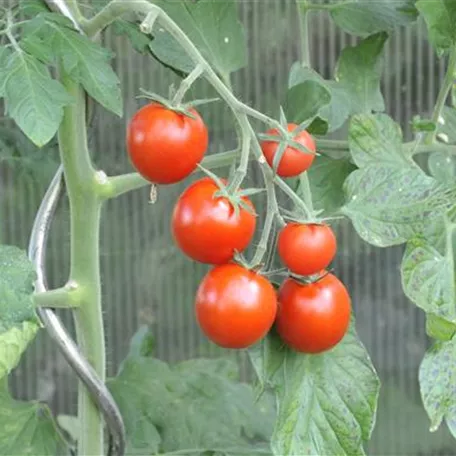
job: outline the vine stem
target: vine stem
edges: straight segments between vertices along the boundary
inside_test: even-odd
[[[71,233],[71,247],[70,282],[78,284],[79,306],[73,312],[79,347],[103,382],[105,378],[105,352],[104,329],[102,316],[99,253],[99,240],[101,200],[94,190],[95,172],[91,162],[87,144],[85,110],[85,94],[81,87],[70,78],[61,67],[61,81],[66,90],[74,98],[74,103],[65,107],[63,119],[58,133],[58,137],[61,160],[63,165],[66,185],[70,205]],[[103,454],[103,427],[101,414],[87,390],[81,385],[78,390],[78,414],[80,425],[80,437],[78,441],[78,453],[82,456]]]
[[[456,77],[456,46],[451,50],[450,54],[447,70],[441,87],[439,92],[434,110],[431,119],[435,124],[437,124],[441,115],[444,106],[446,101],[455,81]],[[435,142],[436,132],[432,131],[424,138],[424,143],[429,144]]]
[[[309,10],[309,4],[307,0],[297,0],[298,15],[300,26],[301,57],[301,67],[311,67],[310,55],[309,38],[308,18]],[[307,214],[312,219],[314,210],[313,206],[311,190],[308,174],[307,172],[300,175],[300,182],[302,189],[303,198]]]

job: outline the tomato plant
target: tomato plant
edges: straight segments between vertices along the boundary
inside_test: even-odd
[[[309,169],[315,157],[316,149],[316,145],[314,140],[310,134],[305,129],[292,137],[294,141],[308,149],[307,153],[290,146],[286,147],[278,164],[277,171],[277,175],[284,177],[291,177],[296,176]],[[268,140],[261,143],[263,153],[269,165],[273,167],[274,159],[279,150],[279,142]],[[295,124],[291,123],[287,125],[287,130],[292,133],[299,126]],[[270,129],[265,133],[272,136],[279,136],[278,129]]]
[[[179,198],[174,209],[172,219],[172,233],[177,244],[182,251],[191,258],[202,263],[217,264],[225,263],[231,260],[236,252],[242,252],[248,245],[252,239],[256,224],[256,218],[253,205],[247,197],[240,198],[248,206],[235,208],[234,204],[226,197],[216,195],[221,190],[211,178],[203,178],[190,185]]]
[[[371,360],[356,331],[357,302],[335,274],[325,272],[336,255],[338,223],[351,224],[362,240],[376,247],[405,246],[400,272],[404,294],[424,312],[430,344],[418,371],[421,398],[434,430],[444,422],[456,437],[456,314],[455,241],[456,69],[456,4],[455,0],[337,1],[295,0],[298,35],[287,55],[300,55],[287,74],[288,83],[278,104],[262,92],[269,115],[242,101],[232,86],[232,74],[247,65],[245,31],[238,17],[237,2],[206,1],[132,1],[22,0],[0,10],[0,93],[9,123],[0,132],[1,165],[16,166],[29,152],[37,154],[27,167],[34,170],[51,143],[58,146],[60,165],[40,205],[31,231],[27,254],[17,246],[0,245],[0,403],[0,454],[77,455],[128,454],[265,454],[285,456],[311,454],[345,456],[364,453],[375,424],[380,382]],[[186,180],[192,173],[207,174],[189,185],[176,200],[171,222],[153,205],[147,206],[154,218],[164,220],[183,256],[212,266],[193,292],[182,291],[180,274],[161,267],[173,286],[195,306],[196,322],[207,339],[224,348],[247,349],[261,394],[260,403],[251,384],[240,382],[236,366],[225,358],[191,360],[170,365],[153,356],[154,341],[148,328],[139,329],[116,376],[106,380],[106,355],[102,285],[110,287],[101,272],[100,228],[106,202],[149,185],[152,204],[161,186]],[[138,172],[109,176],[98,161],[95,142],[89,142],[95,104],[120,117],[124,116],[121,83],[109,60],[113,53],[103,47],[104,31],[111,28],[153,64],[165,67],[178,83],[169,86],[168,98],[141,87],[134,88],[152,101],[127,118],[125,155]],[[414,116],[408,135],[389,115],[381,89],[383,60],[388,40],[398,28],[416,23],[419,16],[427,27],[429,43],[447,67],[433,108]],[[55,417],[42,402],[18,401],[10,396],[6,379],[38,332],[45,328],[79,379],[77,417]],[[46,242],[64,184],[69,205],[70,233],[68,276],[63,286],[48,288]],[[327,80],[312,67],[312,20],[314,14],[326,14],[341,30],[355,37],[338,55],[333,77]],[[214,137],[208,154],[208,127],[196,107],[217,100],[226,132],[223,142]],[[57,307],[71,311],[75,321],[75,340],[54,311]],[[129,237],[146,238],[146,224],[131,223]],[[217,92],[218,99],[192,99],[202,89]],[[14,144],[12,129],[20,130],[29,143]],[[290,20],[277,20],[277,39],[282,23],[291,28]],[[285,267],[271,267],[277,254]],[[223,167],[226,180],[215,174]],[[351,284],[359,296],[360,282]],[[131,108],[134,96],[125,101]],[[235,149],[223,150],[229,142]]]
[[[269,281],[260,275],[235,264],[225,264],[212,268],[201,283],[196,294],[195,309],[198,322],[206,336],[220,346],[227,348],[245,348],[261,340],[268,332],[274,322],[277,310],[277,299],[275,290]]]
[[[315,282],[302,284],[291,278],[286,280],[281,286],[278,297],[280,305],[277,320],[277,330],[282,340],[298,351],[305,353],[320,353],[330,349],[340,342],[347,331],[350,323],[351,307],[349,294],[343,284],[332,274],[327,274]]]
[[[278,254],[285,265],[293,272],[303,276],[316,274],[322,270],[327,268],[335,256],[337,247],[336,237],[330,227],[326,225],[308,224],[288,223],[280,232],[278,238]]]
[[[208,131],[201,117],[195,109],[188,110],[191,116],[181,112],[176,112],[158,103],[150,103],[140,109],[133,117],[128,125],[127,136],[127,149],[133,165],[141,175],[153,183],[162,184],[168,184],[175,183],[183,179],[196,169],[198,163],[202,160],[208,145]]]

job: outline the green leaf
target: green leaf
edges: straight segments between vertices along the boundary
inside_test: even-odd
[[[428,158],[428,166],[430,174],[439,182],[451,184],[455,182],[456,176],[456,157],[453,155],[442,151],[438,151],[430,154]]]
[[[411,157],[405,153],[402,144],[402,132],[400,126],[385,114],[371,114],[367,115],[356,115],[351,120],[349,130],[349,144],[350,152],[356,164],[360,167],[382,163],[396,165],[400,167],[416,167]]]
[[[242,449],[245,454],[253,454],[259,449],[264,449],[268,441],[274,417],[272,404],[268,395],[257,404],[252,388],[248,385],[237,381],[239,374],[234,362],[224,359],[214,360],[202,359],[186,361],[173,366],[148,356],[144,356],[144,351],[137,348],[147,346],[151,335],[142,329],[135,337],[134,346],[122,364],[121,369],[116,378],[108,380],[108,386],[120,408],[127,427],[128,445],[127,453],[140,455],[189,450],[189,454],[202,454],[206,451],[218,451],[225,454],[236,454],[236,449]]]
[[[456,2],[453,0],[420,0],[416,3],[416,7],[424,18],[427,26],[429,38],[439,57],[456,45]]]
[[[432,432],[438,429],[444,419],[453,436],[456,438],[456,396],[454,393],[456,382],[456,337],[449,341],[435,343],[427,352],[421,364],[419,372],[419,379],[422,399],[425,408],[431,421],[430,431]]]
[[[82,85],[89,95],[109,110],[122,117],[122,102],[119,79],[113,70],[109,62],[112,56],[110,52],[74,30],[69,21],[54,13],[45,13],[37,16],[27,29],[27,39],[41,40],[43,46],[47,46],[62,63],[65,70],[72,79]]]
[[[151,42],[151,38],[141,32],[138,24],[125,20],[121,19],[117,19],[113,24],[113,30],[116,35],[123,35],[127,37],[135,50],[141,53],[146,53],[146,51],[149,51],[149,46]]]
[[[367,242],[378,247],[385,247],[403,243],[412,238],[418,233],[423,231],[424,227],[429,220],[437,217],[449,207],[453,197],[449,194],[432,178],[423,173],[419,168],[402,168],[392,164],[377,163],[352,172],[349,176],[344,185],[347,201],[341,212],[350,218],[358,234]]]
[[[0,249],[0,379],[11,371],[18,363],[23,352],[29,343],[34,337],[39,327],[32,300],[33,286],[35,278],[35,273],[32,265],[23,251],[16,247],[2,245]]]
[[[33,143],[40,147],[50,141],[57,131],[63,117],[63,107],[71,103],[72,99],[58,81],[52,79],[46,66],[30,55],[21,50],[11,53],[0,71],[0,75],[3,80],[3,86],[0,85],[0,92],[5,97],[6,113],[15,120],[17,124]]]
[[[451,322],[443,318],[431,313],[426,313],[426,332],[429,337],[442,341],[447,341],[451,340],[456,332],[456,323]]]
[[[374,425],[379,391],[379,381],[367,353],[358,338],[352,325],[349,331],[340,344],[328,352],[318,355],[304,355],[287,348],[275,334],[271,334],[257,346],[249,350],[252,361],[262,387],[274,389],[278,408],[278,414],[271,442],[273,453],[279,455],[364,455],[363,442],[369,439]]]
[[[11,56],[11,51],[9,48],[0,46],[0,97],[4,97],[6,77],[7,77],[7,64]]]
[[[20,0],[19,4],[19,8],[21,13],[28,17],[34,17],[39,14],[45,12],[50,12],[42,0]]]
[[[331,15],[336,24],[344,30],[349,33],[362,36],[383,31],[393,31],[396,27],[408,25],[416,20],[418,14],[414,5],[415,0],[386,0],[380,1],[358,0],[353,0],[348,2],[344,1],[334,4],[331,10]]]
[[[242,68],[246,65],[246,43],[244,30],[237,16],[237,8],[235,2],[223,2],[216,0],[207,0],[203,2],[191,2],[180,0],[172,2],[160,0],[154,3],[165,11],[180,27],[219,74],[226,75]],[[182,51],[181,47],[168,32],[158,28],[150,47],[154,55],[161,61],[170,66],[186,73],[192,70],[194,65]]]
[[[311,120],[318,115],[322,107],[326,106],[331,100],[331,92],[322,84],[313,80],[308,80],[304,82],[294,86],[287,91],[287,95],[285,107],[288,120],[298,124]]]
[[[308,172],[314,209],[323,211],[323,216],[328,216],[333,215],[344,205],[345,201],[343,189],[343,185],[346,179],[356,168],[347,158],[337,159],[321,156],[317,156]],[[302,196],[301,194],[302,190],[298,188],[298,195]]]
[[[401,268],[402,283],[405,294],[418,306],[428,313],[428,311],[439,317],[456,322],[455,286],[454,265],[452,238],[452,224],[442,217],[437,219],[432,223],[428,223],[422,234],[416,236],[408,242],[404,255]]]
[[[382,32],[368,37],[353,47],[348,47],[343,50],[340,58],[337,64],[335,74],[335,79],[343,87],[350,97],[351,103],[351,113],[367,113],[373,111],[384,111],[385,107],[383,97],[380,90],[380,82],[383,64],[383,53],[384,45],[388,37],[386,33]]]
[[[57,422],[60,427],[66,432],[67,432],[71,439],[76,442],[79,438],[80,432],[80,423],[77,416],[65,415],[62,414],[57,416]]]
[[[52,456],[66,454],[67,446],[54,421],[51,412],[47,406],[36,401],[30,402],[16,401],[9,395],[5,379],[0,386],[0,454],[4,455],[37,456]]]
[[[290,88],[307,81],[314,81],[319,83],[325,87],[330,93],[331,97],[329,103],[321,107],[318,113],[318,117],[316,120],[327,124],[326,130],[330,132],[334,131],[341,127],[348,117],[350,113],[350,101],[349,94],[345,91],[344,87],[335,81],[324,80],[317,72],[310,68],[301,66],[300,62],[295,62],[292,66],[290,72],[288,86]],[[309,129],[311,132],[314,124]]]

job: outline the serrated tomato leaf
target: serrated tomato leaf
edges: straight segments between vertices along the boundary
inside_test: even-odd
[[[60,433],[49,409],[47,406],[36,401],[30,402],[18,401],[13,399],[8,392],[6,379],[0,380],[0,455],[7,455],[36,456],[51,456],[67,454],[67,444]]]
[[[296,85],[309,81],[314,81],[319,83],[325,87],[329,92],[331,97],[329,103],[319,108],[317,121],[327,124],[326,132],[331,132],[336,130],[342,126],[350,114],[350,100],[349,95],[342,86],[335,81],[325,80],[314,70],[308,67],[303,67],[299,62],[295,62],[290,69],[289,79],[288,83],[289,91]],[[312,131],[313,124],[308,131]]]
[[[405,151],[402,144],[402,132],[400,126],[392,119],[385,114],[361,114],[353,116],[350,122],[349,131],[349,144],[350,152],[355,163],[360,167],[378,163],[386,163],[403,167],[410,167],[417,168],[411,157]]]
[[[363,442],[369,439],[374,425],[379,391],[379,381],[368,355],[358,338],[353,326],[339,345],[327,352],[319,355],[307,355],[295,352],[284,345],[276,334],[272,333],[258,345],[248,351],[262,387],[274,391],[278,408],[278,415],[272,437],[271,446],[275,455],[364,455]]]
[[[453,0],[420,0],[416,3],[416,7],[424,18],[427,26],[429,38],[435,49],[438,55],[442,55],[456,45],[456,2]]]
[[[415,0],[386,0],[380,1],[358,0],[350,1],[339,1],[332,6],[331,11],[331,15],[336,24],[348,33],[363,36],[382,31],[393,31],[396,27],[408,25],[416,20],[418,13],[414,5]]]
[[[179,0],[171,2],[161,0],[153,2],[165,11],[180,27],[219,74],[227,75],[246,66],[246,46],[244,29],[237,17],[237,7],[235,2],[230,2],[214,0],[208,0],[201,2],[190,2],[183,0]],[[176,40],[166,31],[158,27],[150,46],[153,54],[162,62],[187,74],[195,65],[184,52]]]
[[[321,210],[323,216],[329,216],[334,214],[345,204],[345,196],[343,190],[343,186],[346,179],[356,168],[347,158],[335,159],[323,156],[317,156],[314,161],[310,169],[307,171],[310,183],[313,203],[315,210]],[[298,189],[299,196],[305,190]]]
[[[433,179],[418,168],[402,168],[392,164],[380,163],[367,166],[353,172],[349,175],[344,185],[344,190],[346,194],[346,204],[341,208],[341,212],[350,218],[357,232],[366,242],[379,247],[384,247],[401,244],[414,237],[417,233],[422,232],[428,220],[440,215],[451,206],[454,196]]]
[[[331,99],[331,93],[325,85],[315,80],[308,80],[293,86],[287,92],[286,102],[285,107],[287,119],[297,124],[313,120],[319,113],[322,108],[330,103]]]
[[[456,337],[451,340],[444,342],[436,342],[427,352],[421,364],[419,372],[419,378],[421,394],[424,406],[431,421],[430,432],[437,430],[444,419],[453,436],[456,438],[456,396],[454,393],[456,382]]]
[[[32,41],[35,47],[37,41],[41,43],[41,47],[45,46],[52,51],[53,55],[62,62],[63,68],[73,80],[81,84],[91,97],[96,100],[107,109],[121,117],[123,111],[119,80],[109,62],[112,56],[110,52],[74,30],[70,21],[55,13],[42,13],[32,20],[25,30],[26,32],[25,38]]]
[[[445,217],[438,217],[433,223],[429,222],[423,231],[408,242],[402,262],[401,269],[402,284],[405,293],[415,304],[426,312],[452,322],[456,322],[455,285],[454,262],[454,256],[452,240],[453,226]]]
[[[108,386],[120,408],[127,427],[128,445],[127,453],[141,455],[162,452],[183,452],[187,450],[192,454],[203,454],[207,452],[219,452],[223,454],[236,454],[239,449],[246,454],[254,454],[258,451],[267,450],[274,414],[271,398],[266,397],[257,404],[253,390],[248,384],[238,382],[239,373],[235,363],[225,359],[214,360],[202,359],[186,361],[172,366],[149,356],[150,334],[142,328],[135,338],[129,354],[123,363],[117,377],[108,380]]]
[[[335,80],[341,85],[349,95],[352,114],[359,113],[367,113],[373,111],[384,111],[385,107],[383,97],[380,90],[380,82],[383,65],[383,55],[384,45],[388,37],[387,33],[381,32],[366,38],[353,47],[346,47],[342,52],[337,64],[335,72]]]
[[[39,324],[34,309],[32,297],[35,274],[33,267],[24,252],[16,247],[1,245],[0,250],[0,374],[0,379],[11,371],[18,363],[21,355],[29,343],[34,337],[39,328]]]
[[[0,76],[2,80],[0,84],[0,95],[4,95],[6,112],[33,143],[40,147],[44,145],[53,138],[58,129],[63,117],[63,107],[70,104],[73,100],[57,80],[52,79],[46,66],[33,56],[20,49],[12,51],[5,51],[0,54],[0,60],[3,60],[0,70]]]

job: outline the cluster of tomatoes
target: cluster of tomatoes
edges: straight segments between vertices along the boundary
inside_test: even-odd
[[[351,310],[350,298],[344,285],[332,274],[326,271],[336,253],[336,239],[330,227],[325,224],[290,222],[279,232],[277,246],[279,257],[290,273],[277,292],[271,282],[258,271],[249,269],[233,261],[236,252],[243,252],[252,240],[256,227],[256,216],[254,206],[243,190],[228,193],[223,179],[217,182],[210,177],[204,177],[191,184],[181,195],[175,205],[172,217],[172,231],[176,244],[189,257],[196,261],[213,265],[200,284],[196,295],[195,306],[197,320],[201,329],[210,340],[222,347],[241,349],[256,343],[268,333],[273,325],[284,342],[295,350],[306,353],[317,353],[330,349],[342,339],[349,325]],[[193,172],[205,154],[208,144],[208,133],[205,125],[195,108],[183,113],[154,101],[140,109],[128,124],[127,147],[132,164],[146,179],[157,184],[171,184],[182,180]],[[309,168],[314,158],[314,154],[305,154],[291,147],[287,147],[276,170],[277,174],[284,177],[295,176]],[[266,160],[271,167],[279,143],[267,139],[260,144]],[[304,130],[298,132],[293,139],[312,151],[316,150],[312,137]],[[269,130],[267,135],[278,135],[277,130]],[[288,124],[289,131],[293,131],[297,125]]]

